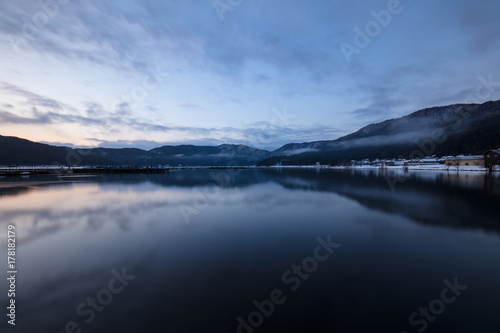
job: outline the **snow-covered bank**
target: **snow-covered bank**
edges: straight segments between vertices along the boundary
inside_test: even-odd
[[[311,165],[298,165],[276,166],[270,166],[276,168],[313,168],[326,169],[349,170],[388,170],[429,171],[452,172],[489,172],[488,168],[477,166],[448,166],[441,164],[430,164],[426,165],[420,165],[398,166],[376,166],[366,165],[344,166]],[[492,169],[493,172],[500,172],[500,166],[494,166]]]

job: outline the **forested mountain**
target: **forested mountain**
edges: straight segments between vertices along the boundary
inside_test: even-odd
[[[288,144],[272,152],[268,158],[258,163],[260,165],[273,165],[279,163],[285,165],[322,163],[329,164],[353,159],[358,160],[366,158],[372,159],[379,158],[402,158],[406,159],[431,155],[482,154],[490,148],[500,148],[500,101],[479,104],[459,104],[442,107],[435,107],[421,110],[400,118],[387,120],[380,123],[369,125],[353,133],[335,140]]]
[[[287,144],[276,150],[271,152],[242,145],[197,146],[191,145],[164,146],[148,150],[133,148],[114,149],[108,148],[75,149],[32,142],[28,140],[12,137],[0,136],[0,165],[173,165],[199,166],[254,165],[308,165],[317,163],[329,164],[352,160],[383,158],[412,158],[433,155],[481,154],[491,148],[500,148],[500,101],[481,104],[459,104],[424,109],[403,117],[369,125],[353,133],[335,140]]]

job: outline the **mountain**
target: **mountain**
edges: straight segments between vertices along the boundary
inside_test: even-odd
[[[69,165],[73,166],[86,165],[167,165],[176,166],[180,164],[190,166],[216,166],[239,165],[254,165],[269,155],[269,151],[252,148],[242,145],[235,145],[225,144],[217,146],[196,146],[188,145],[159,147],[148,151],[135,148],[112,149],[108,148],[75,149],[38,143],[14,137],[0,136],[0,165]]]
[[[490,149],[500,147],[500,101],[481,104],[458,104],[447,106],[429,108],[415,112],[403,117],[369,125],[353,133],[335,140],[287,144],[276,150],[271,152],[242,145],[225,144],[217,146],[202,146],[186,145],[158,147],[147,151],[135,148],[114,149],[108,148],[75,149],[38,143],[14,137],[0,136],[0,165],[163,165],[207,166],[248,165],[309,165],[317,163],[329,164],[352,160],[384,158],[403,158],[407,159],[432,155],[481,154]]]
[[[77,150],[80,154],[95,158],[108,159],[108,164],[121,165],[169,165],[176,166],[180,164],[187,166],[216,166],[239,165],[245,166],[254,165],[261,160],[269,156],[269,151],[257,149],[242,145],[223,144],[218,146],[196,146],[192,145],[164,146],[147,151],[133,148],[121,149],[98,148]]]
[[[75,165],[74,161],[78,161],[78,154],[72,149],[67,147],[46,145],[48,144],[37,143],[24,139],[13,137],[0,136],[0,165]],[[95,158],[85,158],[85,162],[88,164],[105,164],[110,161],[105,159]]]
[[[421,158],[427,155],[436,155],[441,156],[462,154],[482,154],[489,149],[500,147],[500,101],[481,104],[457,104],[448,106],[428,108],[397,119],[391,119],[364,127],[356,132],[335,140],[288,144],[272,152],[269,157],[258,163],[258,165],[273,165],[277,164],[288,165],[313,164],[317,162],[324,164],[338,163],[347,160],[353,160],[384,158]]]

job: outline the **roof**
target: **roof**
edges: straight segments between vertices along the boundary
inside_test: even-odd
[[[447,160],[473,160],[482,159],[485,157],[482,155],[475,155],[467,156],[459,155],[461,156],[449,157],[448,156]]]
[[[486,152],[486,153],[490,152],[494,152],[500,154],[500,149],[491,149]]]

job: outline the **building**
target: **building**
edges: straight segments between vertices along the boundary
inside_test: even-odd
[[[423,164],[439,164],[438,159],[435,157],[430,157],[426,156],[428,157],[423,158],[420,163]]]
[[[500,165],[500,149],[494,149],[490,150],[484,154],[485,167],[490,168],[495,165]]]
[[[468,156],[458,155],[460,156],[450,157],[446,159],[445,164],[447,166],[472,166],[485,167],[485,159],[483,155],[472,155]]]

